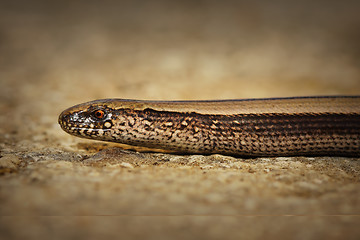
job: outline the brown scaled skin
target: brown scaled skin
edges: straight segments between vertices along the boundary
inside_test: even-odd
[[[90,139],[123,143],[124,144],[176,151],[180,153],[211,154],[215,153],[247,157],[268,156],[294,156],[298,155],[315,156],[323,155],[334,156],[360,156],[360,96],[352,97],[319,97],[237,100],[209,101],[148,101],[113,99],[98,100],[78,105],[64,111],[59,117],[59,123],[64,130],[73,135]]]

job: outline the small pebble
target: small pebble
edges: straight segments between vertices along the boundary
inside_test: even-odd
[[[4,155],[4,156],[0,158],[0,168],[6,168],[13,169],[17,169],[17,164],[21,163],[20,162],[20,160],[16,155],[10,154],[6,155]]]

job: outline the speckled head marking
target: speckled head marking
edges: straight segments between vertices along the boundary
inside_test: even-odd
[[[106,140],[111,137],[111,129],[114,125],[113,122],[116,117],[114,114],[114,110],[106,105],[106,103],[96,103],[91,102],[86,104],[80,104],[65,110],[60,115],[58,121],[62,129],[68,133],[80,137],[93,139]]]

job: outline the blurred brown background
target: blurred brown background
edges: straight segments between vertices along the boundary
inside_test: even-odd
[[[253,215],[310,214],[315,211],[318,215],[335,214],[355,215],[360,213],[359,160],[330,159],[314,161],[310,159],[291,160],[284,171],[284,161],[278,160],[280,175],[294,173],[286,180],[266,179],[262,164],[270,164],[269,169],[276,169],[276,163],[239,162],[239,169],[249,168],[261,171],[247,182],[249,171],[242,172],[231,165],[225,179],[219,177],[217,161],[207,158],[201,164],[214,164],[211,177],[202,178],[203,170],[190,165],[190,170],[179,170],[181,166],[189,162],[171,165],[164,169],[153,167],[145,171],[135,167],[138,176],[123,165],[121,169],[84,166],[74,160],[79,153],[83,159],[98,151],[89,151],[92,146],[107,146],[72,137],[62,132],[57,123],[57,116],[64,109],[78,103],[100,98],[161,99],[215,99],[349,94],[357,96],[360,92],[360,1],[189,1],[1,1],[0,8],[0,161],[2,170],[0,178],[0,215],[37,215],[150,214],[187,214],[221,215],[217,219],[202,217],[178,217],[163,219],[132,218],[120,217],[117,224],[109,224],[108,218],[94,220],[75,218],[55,223],[55,219],[2,217],[1,233],[8,238],[47,238],[57,231],[57,237],[85,238],[83,233],[92,231],[93,236],[124,236],[128,238],[168,238],[175,232],[179,238],[190,236],[213,238],[249,237],[254,238],[289,236],[300,239],[337,238],[345,235],[348,239],[359,239],[359,217],[341,217],[294,219],[292,224],[282,217],[275,218],[248,219],[238,226],[240,219],[223,216],[242,213]],[[108,189],[106,185],[120,180],[140,191],[121,192],[116,185]],[[227,189],[228,182],[234,182],[232,175],[244,184]],[[224,194],[209,196],[209,189],[223,189]],[[309,164],[316,164],[317,170],[310,176],[306,170]],[[161,181],[167,177],[168,184],[157,186],[147,184]],[[184,183],[194,187],[191,193],[183,191]],[[306,226],[307,231],[298,230],[298,224]],[[249,194],[250,198],[245,202],[239,201]],[[163,197],[152,197],[154,192]],[[109,178],[109,173],[119,178]],[[184,182],[176,182],[181,176]],[[117,231],[120,224],[123,233]],[[171,191],[166,187],[178,189]]]

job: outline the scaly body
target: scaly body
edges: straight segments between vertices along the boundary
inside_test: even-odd
[[[262,156],[326,155],[335,156],[360,156],[360,96],[346,97],[313,97],[235,100],[205,101],[147,101],[116,99],[109,99],[99,100],[77,105],[64,111],[59,117],[59,123],[64,130],[73,135],[91,139],[115,142],[131,145],[175,151],[181,153],[212,154],[216,153],[249,157]]]

